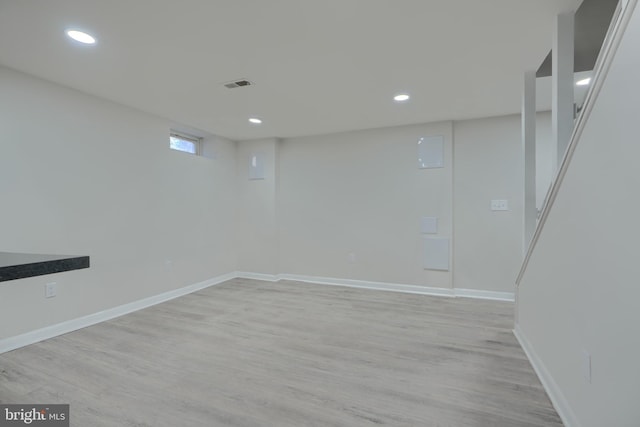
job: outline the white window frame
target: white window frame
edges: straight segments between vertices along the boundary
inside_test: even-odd
[[[169,148],[175,151],[198,156],[201,155],[201,146],[202,138],[192,135],[186,134],[182,132],[171,130],[169,136],[176,138],[193,143],[195,147],[195,154],[187,151],[176,149],[171,147],[171,141],[169,147]]]

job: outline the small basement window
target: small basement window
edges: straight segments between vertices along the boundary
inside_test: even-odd
[[[200,153],[200,148],[201,138],[193,136],[175,132],[171,132],[169,140],[171,149],[197,155]]]

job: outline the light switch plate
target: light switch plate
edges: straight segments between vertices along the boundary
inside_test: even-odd
[[[491,210],[494,211],[507,211],[509,210],[508,201],[506,200],[492,200],[491,203]]]

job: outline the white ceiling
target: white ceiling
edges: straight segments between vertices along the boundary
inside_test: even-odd
[[[537,69],[549,50],[554,16],[564,10],[575,10],[582,0],[148,0],[0,0],[0,64],[167,118],[172,121],[237,140],[271,137],[285,137],[514,113],[520,111],[522,74],[525,69]],[[63,33],[69,26],[84,29],[97,37],[98,45],[88,48],[70,42]],[[229,90],[220,84],[240,77],[252,80],[254,86]],[[403,104],[393,103],[392,96],[400,92],[410,92],[412,100]],[[264,118],[264,125],[250,125],[247,120],[251,115]]]

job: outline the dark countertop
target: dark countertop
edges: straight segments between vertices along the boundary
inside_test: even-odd
[[[89,268],[89,256],[53,255],[16,253],[8,252],[0,252],[0,282],[48,274],[56,273],[85,268]]]

